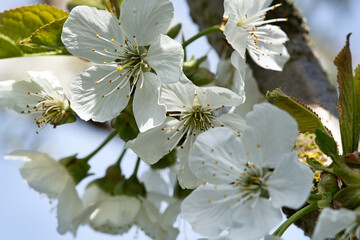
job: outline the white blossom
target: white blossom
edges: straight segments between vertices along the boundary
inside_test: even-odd
[[[316,224],[313,236],[312,237],[313,240],[324,240],[330,238],[335,238],[340,232],[344,231],[338,239],[342,240],[353,239],[353,236],[360,240],[360,210],[354,210],[354,211],[343,208],[336,210],[330,208],[326,208],[322,210],[322,211]]]
[[[160,87],[161,83],[170,83],[177,82],[180,75],[183,58],[183,50],[181,44],[163,34],[167,30],[173,16],[173,7],[171,2],[167,0],[124,0],[121,6],[120,20],[108,12],[85,6],[78,6],[73,9],[64,25],[62,36],[62,40],[68,51],[74,55],[85,58],[102,65],[93,66],[77,76],[71,86],[71,106],[82,119],[86,120],[90,119],[101,122],[109,120],[119,114],[128,103],[130,96],[134,91],[133,108],[135,119],[141,132],[160,123],[165,119],[165,106],[159,103]]]
[[[70,112],[70,104],[66,96],[60,83],[52,73],[47,71],[41,72],[28,71],[30,81],[23,81],[9,80],[0,82],[0,107],[4,107],[15,110],[19,113],[32,116],[39,128],[42,128],[51,123],[54,127],[63,122],[68,118],[72,116]]]
[[[25,162],[24,166],[20,170],[20,172],[25,181],[34,189],[40,193],[46,194],[50,198],[57,198],[58,200],[57,210],[58,226],[57,230],[60,234],[64,234],[69,231],[75,236],[79,224],[73,221],[77,215],[82,211],[83,207],[82,203],[77,194],[74,181],[72,177],[63,165],[43,153],[28,151],[16,151],[5,156],[6,159],[21,160]]]
[[[272,19],[270,20],[265,20],[265,16],[268,11],[272,10],[281,5],[281,3],[268,8],[271,2],[270,0],[259,0],[255,1],[239,0],[224,0],[224,16],[227,20],[224,31],[224,34],[227,40],[234,49],[240,54],[242,58],[245,58],[245,50],[247,49],[250,56],[260,67],[278,71],[282,71],[284,65],[290,57],[284,44],[288,39],[286,34],[277,26],[269,24],[270,23],[282,21],[287,21],[283,18]]]
[[[168,117],[162,124],[145,132],[139,134],[136,139],[132,140],[127,143],[126,147],[130,148],[142,159],[149,164],[154,164],[163,156],[167,154],[178,146],[178,156],[180,160],[180,169],[178,175],[179,182],[182,187],[193,188],[200,184],[199,180],[192,174],[188,167],[188,154],[191,147],[197,136],[201,133],[217,126],[226,126],[232,129],[239,135],[244,125],[244,120],[238,114],[224,114],[218,117],[215,110],[228,106],[236,106],[242,103],[244,98],[225,88],[215,87],[197,87],[193,84],[183,75],[179,82],[163,86],[161,98],[166,105]]]
[[[257,239],[263,236],[282,220],[281,207],[285,206],[296,209],[302,206],[306,200],[311,190],[313,175],[311,170],[305,165],[298,161],[297,152],[291,152],[297,135],[297,122],[285,112],[267,103],[255,105],[254,111],[247,114],[245,128],[240,138],[232,131],[226,128],[215,128],[199,135],[189,156],[189,165],[192,172],[205,183],[194,191],[183,201],[182,208],[183,217],[190,222],[196,232],[209,237],[215,237],[225,230],[229,231],[228,239],[236,239],[240,236],[244,239]]]

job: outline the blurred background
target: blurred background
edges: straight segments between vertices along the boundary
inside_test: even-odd
[[[34,133],[38,129],[32,120],[11,111],[0,109],[0,185],[2,191],[0,195],[0,239],[55,240],[62,240],[73,239],[72,234],[61,235],[57,234],[56,201],[51,201],[46,197],[31,189],[22,179],[18,169],[24,164],[19,161],[4,160],[2,156],[7,153],[20,149],[33,150],[45,152],[56,160],[77,153],[81,158],[94,150],[107,136],[108,131],[91,127],[86,123],[79,121],[73,124],[63,125],[53,130],[50,125],[38,134]],[[352,0],[296,0],[295,2],[306,18],[310,30],[311,42],[325,70],[334,85],[336,84],[336,70],[332,62],[334,58],[344,45],[346,36],[349,32],[353,33],[350,46],[352,51],[354,69],[360,61],[360,15],[358,11],[360,7],[360,1]],[[0,60],[0,80],[17,79],[26,79],[26,70],[51,70],[57,77],[70,82],[74,76],[88,67],[89,63],[70,57],[45,57],[41,59],[18,59]],[[115,162],[121,151],[123,143],[120,139],[114,139],[99,153],[90,161],[91,169],[94,175],[83,180],[77,188],[81,197],[87,184],[96,178],[103,176],[106,168],[111,164]],[[193,23],[189,15],[189,10],[185,0],[170,0],[174,3],[175,13],[174,24],[178,22],[182,23],[185,39],[189,38],[198,32],[197,26]],[[76,239],[82,240],[123,239],[148,239],[140,230],[133,228],[128,234],[120,236],[113,236],[96,232],[86,226],[80,226]],[[189,56],[201,57],[207,54],[210,68],[214,73],[219,59],[204,37],[189,46],[187,51]],[[19,0],[15,1],[1,1],[0,10],[3,11],[20,6],[41,3],[41,1],[29,0]],[[201,237],[191,231],[191,227],[179,219],[177,223],[181,233],[178,239],[196,239]],[[137,157],[129,151],[126,159],[121,163],[126,176],[131,174]],[[297,227],[293,227],[284,234],[284,239],[293,240],[307,239]],[[65,1],[52,1],[65,7]],[[141,165],[140,174],[147,166]]]

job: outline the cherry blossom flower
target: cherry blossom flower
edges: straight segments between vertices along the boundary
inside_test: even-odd
[[[317,223],[315,227],[314,233],[312,237],[313,240],[323,240],[331,238],[335,238],[340,232],[344,231],[338,239],[342,240],[353,239],[355,236],[355,239],[360,239],[360,210],[354,210],[354,211],[343,208],[336,210],[330,208],[326,208],[322,210]]]
[[[82,119],[86,120],[90,119],[101,122],[109,120],[117,115],[126,107],[132,93],[134,93],[133,106],[134,116],[141,132],[149,128],[158,125],[165,119],[165,106],[159,103],[160,87],[161,83],[172,83],[178,81],[181,71],[181,66],[183,59],[183,50],[181,44],[163,34],[167,29],[172,19],[174,10],[171,2],[167,0],[124,0],[121,6],[120,20],[108,12],[85,6],[78,6],[73,9],[64,25],[62,36],[62,40],[68,51],[74,55],[90,60],[101,65],[91,67],[76,77],[71,87],[71,106]]]
[[[282,21],[286,21],[288,19],[281,18],[265,20],[265,16],[268,11],[272,10],[281,5],[281,3],[268,8],[271,2],[270,0],[245,1],[247,0],[224,0],[224,16],[227,20],[224,31],[224,34],[227,40],[234,49],[240,54],[242,58],[245,58],[245,50],[247,49],[250,56],[260,67],[278,71],[282,71],[284,65],[290,57],[284,44],[288,39],[286,34],[277,26],[269,24],[270,23]]]
[[[139,134],[136,139],[128,142],[126,146],[131,149],[142,159],[149,164],[154,164],[163,156],[167,154],[179,145],[178,156],[180,160],[180,169],[178,175],[179,182],[182,187],[191,188],[198,186],[201,182],[191,172],[188,167],[188,154],[191,147],[197,136],[201,133],[217,126],[226,126],[234,130],[238,135],[243,128],[244,124],[243,118],[236,114],[223,114],[218,117],[215,110],[229,106],[236,106],[240,104],[244,101],[243,95],[240,96],[225,88],[215,87],[197,87],[183,75],[178,83],[164,85],[162,89],[162,93],[161,97],[167,109],[167,118],[162,124],[145,132]]]
[[[291,152],[297,135],[297,122],[285,112],[267,103],[255,105],[254,111],[247,114],[245,128],[240,138],[232,131],[226,128],[218,128],[212,129],[198,136],[190,153],[189,160],[190,171],[205,183],[194,191],[183,201],[182,208],[183,217],[189,221],[195,231],[209,237],[215,237],[225,230],[229,231],[228,239],[238,239],[238,235],[245,239],[257,239],[263,236],[282,220],[281,207],[285,206],[296,209],[303,205],[311,191],[313,175],[311,170],[305,165],[298,161],[297,152]]]
[[[75,217],[82,211],[83,207],[82,203],[78,196],[73,178],[72,177],[63,165],[43,153],[28,151],[16,151],[5,156],[6,159],[21,160],[25,162],[24,166],[20,170],[20,172],[25,181],[34,189],[40,193],[44,193],[50,198],[57,198],[58,200],[57,210],[58,226],[57,230],[60,234],[64,234],[69,231],[75,236],[79,224],[74,222]]]
[[[58,80],[52,73],[47,71],[41,72],[37,72],[29,71],[30,82],[28,81],[21,81],[9,80],[0,82],[0,106],[12,109],[22,114],[29,115],[34,119],[39,128],[43,128],[49,124],[51,124],[55,127],[59,124],[76,121],[71,112],[69,101],[65,95],[63,88]]]

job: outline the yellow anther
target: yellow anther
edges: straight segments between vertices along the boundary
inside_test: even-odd
[[[118,25],[121,25],[121,22],[118,22]]]
[[[95,80],[95,84],[98,84],[100,82],[96,81]]]
[[[126,98],[129,98],[129,94],[128,95],[127,93]]]
[[[171,131],[173,131],[173,128],[170,128]]]
[[[111,39],[111,42],[114,42],[115,40],[116,39]]]
[[[104,49],[104,52],[107,52],[107,49]]]
[[[120,90],[120,87],[115,88],[118,90]]]
[[[134,45],[135,50],[137,48],[139,47],[136,45]]]
[[[95,52],[95,49],[92,49],[93,52]]]
[[[122,43],[121,45],[120,43],[120,47],[123,47]]]
[[[107,64],[107,62],[104,62],[104,64]]]
[[[186,106],[187,105],[183,105],[184,109]]]
[[[167,115],[170,117],[172,117],[172,114]]]
[[[96,34],[97,39],[99,36],[99,34]]]
[[[121,66],[117,66],[117,71],[121,71],[122,69],[122,67]]]
[[[142,87],[142,86],[140,86],[139,88],[141,91]]]
[[[144,66],[146,70],[148,67],[148,65],[146,64]]]
[[[112,83],[112,80],[109,80],[109,83]]]
[[[102,99],[103,98],[106,96],[102,95]]]
[[[128,37],[127,39],[126,37],[125,42],[129,41]]]
[[[204,161],[201,162],[203,166],[205,163],[205,161]]]

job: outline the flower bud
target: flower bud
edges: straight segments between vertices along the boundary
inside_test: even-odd
[[[82,161],[76,158],[76,154],[72,156],[66,157],[59,160],[59,164],[60,162],[67,170],[72,177],[74,181],[75,184],[77,184],[82,180],[90,175],[88,172],[88,171],[90,168],[86,161]]]
[[[348,186],[336,193],[333,200],[334,202],[334,204],[350,209],[354,209],[360,206],[360,184],[356,185],[352,185]]]
[[[331,196],[333,196],[340,190],[338,184],[336,177],[332,174],[324,174],[324,176],[322,176],[320,181],[318,184],[318,188],[320,193],[322,194],[331,193]]]

